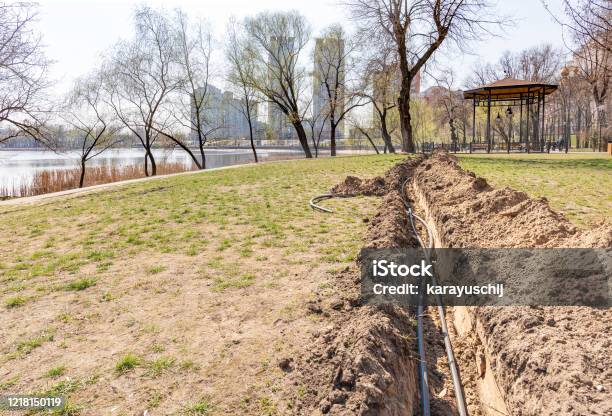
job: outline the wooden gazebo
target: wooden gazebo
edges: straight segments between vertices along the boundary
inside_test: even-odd
[[[471,99],[473,103],[472,143],[470,145],[470,151],[480,149],[488,152],[492,151],[491,128],[491,107],[508,107],[507,114],[512,115],[512,107],[520,106],[519,138],[518,142],[512,142],[511,137],[507,138],[507,151],[514,150],[543,152],[545,147],[544,130],[545,96],[557,90],[558,86],[556,85],[516,79],[508,77],[480,87],[464,92],[464,99]],[[486,107],[487,111],[486,136],[484,143],[476,143],[476,107]],[[525,129],[523,129],[523,107],[526,107],[526,116]],[[535,122],[531,123],[530,118],[535,114]],[[537,105],[536,110],[532,113],[532,105]],[[533,136],[530,141],[530,132]],[[530,130],[530,122],[532,125]]]

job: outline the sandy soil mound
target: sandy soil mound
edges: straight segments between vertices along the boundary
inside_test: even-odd
[[[347,176],[345,180],[342,183],[338,184],[331,188],[330,193],[341,195],[351,195],[380,196],[385,195],[387,191],[384,178],[378,176],[374,178],[363,180],[354,176]]]
[[[414,168],[420,164],[422,160],[422,156],[414,158],[408,158],[396,165],[385,173],[384,177],[379,176],[369,179],[363,179],[353,176],[347,176],[345,180],[341,183],[336,185],[330,189],[330,193],[339,195],[352,196],[360,195],[369,196],[383,196],[394,190],[396,191],[400,190],[403,183],[410,178]]]
[[[510,415],[612,415],[612,370],[609,364],[611,350],[612,316],[611,310],[580,307],[483,307],[469,309],[471,330],[469,336],[477,335],[476,340],[458,339],[459,355],[487,357]],[[532,199],[525,194],[508,188],[496,190],[490,187],[485,180],[461,169],[453,156],[439,152],[425,161],[415,171],[411,190],[420,198],[429,218],[435,224],[438,237],[443,246],[452,247],[612,247],[612,230],[610,226],[587,232],[578,230],[562,215],[553,211],[544,198]],[[481,365],[477,359],[468,367],[463,359],[462,373],[468,382],[471,377],[484,377],[485,370],[474,370]]]

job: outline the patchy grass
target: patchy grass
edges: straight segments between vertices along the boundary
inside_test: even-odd
[[[132,354],[126,354],[116,363],[115,367],[115,371],[119,374],[123,374],[128,372],[134,369],[141,364],[142,361],[140,357]]]
[[[147,268],[146,271],[147,274],[152,275],[161,273],[166,270],[166,267],[161,265],[157,265],[159,266],[152,266]]]
[[[532,197],[546,197],[554,209],[564,213],[572,222],[582,227],[590,227],[610,219],[609,214],[612,210],[612,158],[602,154],[589,154],[572,153],[568,154],[501,154],[487,155],[477,154],[460,156],[460,162],[462,167],[484,177],[495,187],[509,187],[526,192]]]
[[[93,286],[96,284],[96,280],[92,278],[81,278],[67,284],[66,286],[66,290],[73,291],[81,291]]]
[[[188,415],[207,415],[211,414],[213,408],[211,403],[209,399],[205,398],[197,402],[190,406],[186,410]]]
[[[24,341],[19,342],[17,345],[17,351],[25,355],[29,354],[35,349],[40,347],[47,342],[53,341],[54,337],[53,333],[44,333],[32,338],[28,339]]]
[[[22,306],[26,303],[26,299],[24,297],[20,296],[15,296],[8,298],[5,302],[5,306],[10,309],[10,308],[14,308]]]
[[[61,365],[56,367],[52,368],[45,373],[44,376],[48,378],[56,378],[62,376],[65,372],[65,366]]]
[[[157,377],[162,374],[166,370],[171,368],[175,365],[176,359],[169,357],[161,357],[156,359],[148,364],[149,374],[153,377]]]
[[[335,213],[331,215],[310,211],[308,200],[349,176],[370,177],[381,174],[405,156],[377,155],[274,163],[158,179],[24,206],[0,206],[0,300],[4,302],[0,316],[0,366],[12,391],[47,391],[52,379],[44,371],[69,364],[71,381],[54,385],[84,414],[108,413],[116,405],[120,414],[140,414],[145,406],[160,409],[165,414],[240,414],[253,415],[290,413],[279,390],[285,376],[273,363],[303,348],[304,333],[321,331],[328,323],[323,316],[309,314],[305,304],[316,295],[324,299],[340,295],[331,289],[337,274],[353,262],[362,244],[362,236],[381,199],[364,197],[324,201]],[[520,158],[461,156],[461,163],[498,186],[512,186],[536,196],[547,196],[556,208],[575,203],[576,215],[587,224],[610,212],[610,165],[607,161],[573,158],[565,160],[532,156]],[[119,377],[114,391],[108,387],[108,373]],[[25,304],[7,306],[11,298],[24,298]],[[205,399],[192,404],[194,390]],[[128,351],[140,354],[116,355]]]

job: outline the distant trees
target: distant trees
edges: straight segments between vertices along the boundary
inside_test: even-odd
[[[218,128],[219,121],[211,120],[207,113],[210,107],[210,90],[212,43],[212,37],[207,26],[201,20],[191,26],[186,14],[178,9],[175,13],[171,28],[176,50],[178,86],[176,99],[171,102],[171,109],[172,117],[179,126],[188,132],[184,139],[175,134],[166,133],[168,138],[188,153],[197,167],[201,169],[206,169],[206,157],[204,147],[208,140],[208,135]],[[189,148],[190,136],[195,137],[200,155],[200,161]]]
[[[365,63],[362,72],[362,84],[360,94],[369,100],[372,105],[375,116],[374,125],[378,126],[385,145],[385,149],[391,153],[395,153],[395,148],[392,141],[391,134],[390,117],[391,111],[397,107],[397,99],[399,75],[399,71],[395,54],[393,50],[382,45],[375,47],[371,47],[372,52]]]
[[[552,83],[557,80],[565,61],[565,55],[561,49],[555,48],[549,44],[544,44],[525,49],[519,52],[513,53],[508,51],[504,52],[496,64],[489,63],[476,66],[473,73],[467,82],[470,87],[477,87],[507,77],[529,80],[536,82]]]
[[[591,103],[594,109],[585,109],[584,114],[588,120],[593,112],[599,128],[598,137],[600,148],[604,141],[612,135],[612,130],[608,124],[608,109],[612,108],[610,97],[612,66],[612,7],[609,0],[563,0],[563,15],[557,15],[544,2],[544,6],[569,36],[566,37],[566,47],[573,53],[573,62],[569,65],[577,70],[577,80],[573,80],[569,83],[574,85],[578,81],[582,81],[589,87],[591,98]],[[567,73],[573,73],[568,69]],[[582,122],[582,118],[578,118],[578,120]],[[581,117],[584,112],[580,112]]]
[[[46,102],[46,91],[50,84],[47,77],[48,68],[51,62],[45,57],[40,35],[35,31],[33,26],[37,18],[36,6],[32,3],[0,3],[0,143],[21,135],[25,135],[48,144],[48,136],[43,129],[50,109]]]
[[[107,102],[123,125],[136,137],[145,151],[144,168],[146,176],[157,174],[157,166],[152,149],[162,133],[174,120],[165,107],[172,93],[180,87],[181,83],[176,71],[177,61],[175,42],[168,17],[148,7],[144,6],[137,9],[134,18],[136,32],[134,40],[121,41],[115,46],[105,69],[106,81]]]
[[[258,158],[254,140],[255,129],[258,113],[257,109],[260,101],[256,87],[252,81],[255,79],[255,60],[252,55],[252,51],[248,44],[248,40],[244,36],[236,27],[236,22],[230,22],[228,29],[228,39],[226,47],[226,54],[229,64],[228,81],[234,86],[239,103],[238,108],[247,121],[249,128],[249,138],[254,160],[257,164]]]
[[[88,77],[77,80],[73,89],[67,98],[65,106],[62,110],[62,117],[70,126],[80,154],[80,167],[79,188],[83,187],[86,173],[86,163],[100,154],[119,143],[118,133],[121,128],[103,99],[104,90],[103,85],[103,80],[100,74],[94,74]]]
[[[352,81],[351,77],[355,66],[353,56],[358,44],[357,40],[348,38],[341,25],[336,24],[328,27],[324,30],[321,37],[316,40],[314,59],[314,82],[315,82],[313,94],[324,96],[322,112],[326,114],[326,118],[329,123],[330,149],[331,156],[336,156],[336,133],[338,127],[350,111],[365,104],[361,96],[356,90],[356,85],[351,85]]]
[[[464,46],[469,40],[481,38],[483,34],[490,34],[490,25],[500,25],[500,20],[490,15],[491,6],[487,0],[460,1],[447,0],[346,0],[354,19],[360,23],[362,30],[367,32],[370,37],[377,37],[384,43],[390,43],[395,46],[398,64],[401,76],[398,103],[402,141],[402,151],[415,152],[410,112],[410,90],[412,82],[442,44],[449,41],[460,47]]]
[[[294,128],[297,136],[306,157],[311,159],[312,155],[303,123],[303,114],[302,110],[305,80],[307,73],[299,61],[300,56],[304,51],[310,38],[310,31],[309,26],[305,18],[297,12],[265,12],[251,18],[247,18],[244,23],[247,37],[244,55],[252,61],[253,71],[248,74],[248,84],[265,97],[270,104],[284,114]]]

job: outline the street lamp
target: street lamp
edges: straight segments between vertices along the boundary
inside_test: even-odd
[[[512,129],[513,125],[512,124],[512,120],[513,112],[511,107],[509,105],[508,108],[506,110],[506,114],[508,118],[509,122],[508,131],[508,149],[510,148],[510,144],[512,139]]]
[[[565,122],[564,120],[565,134],[564,132],[565,140],[565,153],[568,153],[569,148],[569,144],[571,137],[571,126],[570,115],[571,117],[570,109],[572,78],[575,76],[577,69],[575,66],[566,66],[561,69],[561,82],[564,87],[563,93],[565,106],[564,116]]]

